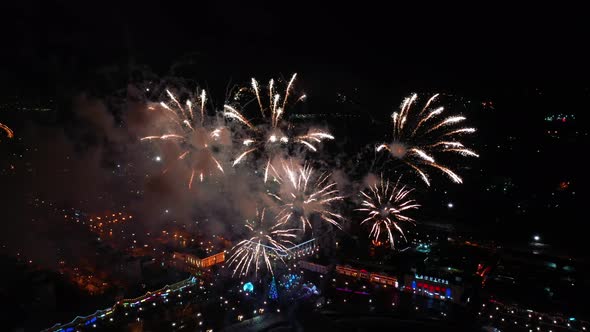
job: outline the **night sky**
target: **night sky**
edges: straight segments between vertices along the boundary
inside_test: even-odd
[[[588,26],[579,8],[543,7],[539,4],[500,7],[487,4],[472,7],[396,7],[359,3],[353,5],[286,2],[269,5],[212,1],[186,4],[141,2],[53,2],[22,1],[2,5],[0,12],[0,29],[2,36],[0,95],[5,99],[22,98],[41,104],[48,103],[58,110],[49,127],[70,126],[72,97],[83,92],[101,98],[116,96],[130,84],[173,77],[196,81],[214,91],[212,98],[222,104],[227,85],[245,82],[251,77],[287,76],[296,71],[310,97],[310,111],[320,113],[320,105],[333,103],[339,92],[350,98],[341,109],[361,114],[382,133],[387,133],[388,116],[409,92],[441,92],[454,96],[450,104],[460,112],[468,112],[471,123],[479,128],[474,145],[482,156],[462,170],[467,184],[458,187],[447,182],[430,195],[424,195],[428,218],[461,223],[474,228],[489,227],[493,235],[513,241],[526,241],[538,231],[563,250],[578,249],[584,234],[574,231],[584,226],[587,169],[584,154],[588,145],[587,113],[590,103],[590,92],[587,38]],[[335,125],[334,132],[351,140],[382,135],[363,128]],[[32,121],[26,114],[0,113],[0,121],[14,121],[17,129]],[[545,117],[558,114],[575,115],[575,121],[546,121]],[[4,191],[1,203],[9,203],[12,197]],[[571,182],[567,190],[558,190],[560,182]],[[551,137],[548,130],[559,130],[559,138]],[[110,108],[116,119],[123,110]],[[455,207],[450,212],[447,203],[452,201]]]
[[[159,74],[170,73],[183,63],[197,64],[194,74],[208,81],[226,82],[228,77],[297,72],[309,74],[308,81],[317,79],[352,82],[358,79],[365,79],[389,86],[412,87],[497,88],[522,84],[575,84],[586,77],[588,52],[584,44],[587,28],[580,11],[575,8],[558,8],[528,5],[476,7],[433,6],[323,5],[299,2],[256,4],[239,2],[159,3],[148,1],[110,5],[108,1],[91,4],[69,1],[22,1],[11,5],[3,4],[2,17],[3,44],[2,63],[4,76],[8,75],[13,82],[2,81],[4,85],[40,89],[59,78],[65,83],[89,80],[99,68],[114,66],[122,68],[132,65],[146,65]],[[35,77],[37,83],[30,82],[29,77]]]

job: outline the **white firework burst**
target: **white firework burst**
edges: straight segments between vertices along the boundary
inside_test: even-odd
[[[377,152],[385,150],[389,152],[391,156],[403,162],[419,175],[426,184],[430,187],[430,181],[427,172],[427,168],[434,168],[444,173],[455,183],[462,183],[462,178],[456,174],[453,170],[437,161],[438,157],[443,153],[455,153],[462,156],[479,157],[477,153],[467,148],[458,139],[460,135],[476,132],[476,128],[456,128],[456,125],[467,119],[462,116],[450,116],[438,121],[440,115],[444,112],[444,108],[440,107],[432,109],[431,105],[439,95],[437,94],[431,97],[419,112],[412,109],[418,96],[414,94],[403,101],[399,112],[392,113],[393,129],[392,142],[380,144],[376,147]]]
[[[248,238],[241,241],[232,248],[232,254],[228,260],[229,267],[233,268],[232,276],[237,273],[240,275],[247,275],[251,270],[257,275],[262,267],[266,267],[271,274],[275,274],[272,267],[274,261],[284,262],[282,257],[289,253],[288,245],[291,246],[295,244],[292,242],[297,236],[295,233],[297,229],[291,229],[285,228],[274,222],[269,221],[264,208],[260,211],[257,211],[256,219],[251,221],[247,220],[245,226],[248,230],[250,234]]]
[[[187,162],[190,172],[188,179],[188,187],[191,188],[196,176],[202,182],[206,176],[217,174],[224,174],[224,170],[221,164],[212,151],[212,146],[221,142],[221,137],[227,133],[227,129],[213,124],[206,121],[206,105],[207,99],[205,90],[202,90],[196,101],[187,99],[184,106],[178,101],[172,92],[166,90],[168,97],[172,101],[171,106],[164,102],[148,107],[152,111],[161,111],[171,123],[171,128],[168,132],[141,138],[141,140],[166,140],[177,142],[181,150],[177,158],[178,161],[183,160]]]
[[[280,184],[280,191],[277,193],[272,192],[268,194],[273,197],[280,203],[279,212],[276,219],[278,224],[299,224],[304,233],[308,227],[310,230],[312,227],[310,220],[311,215],[316,215],[322,220],[341,229],[340,221],[344,218],[339,214],[334,211],[334,203],[344,200],[342,195],[341,197],[337,188],[337,183],[331,180],[331,173],[327,172],[320,174],[315,173],[313,167],[309,164],[305,164],[301,165],[290,158],[288,161],[280,160],[280,164],[276,166],[271,163],[267,166],[273,179]],[[265,173],[265,178],[269,175]]]
[[[335,138],[328,132],[317,129],[310,129],[303,133],[297,133],[293,125],[284,118],[287,108],[295,106],[299,102],[304,100],[307,96],[303,95],[296,98],[291,96],[297,73],[294,74],[289,81],[283,94],[277,93],[274,79],[269,80],[268,89],[264,89],[268,95],[263,99],[261,93],[261,85],[252,77],[251,88],[241,88],[239,93],[245,90],[253,91],[258,103],[261,119],[258,124],[254,124],[235,106],[224,104],[224,113],[227,118],[236,120],[247,128],[248,134],[241,139],[243,148],[233,162],[233,166],[237,165],[249,155],[255,152],[263,154],[269,161],[274,157],[280,155],[287,155],[289,150],[297,145],[301,145],[313,152],[317,151],[317,145],[326,139],[331,140]],[[290,106],[289,100],[294,100]]]
[[[370,231],[369,236],[375,240],[379,240],[381,234],[385,232],[392,248],[394,247],[394,232],[398,232],[405,240],[405,236],[402,226],[407,223],[414,224],[414,220],[404,214],[409,210],[418,209],[420,205],[414,200],[407,197],[413,190],[399,185],[399,180],[394,184],[388,180],[384,180],[382,175],[379,180],[369,186],[368,191],[361,191],[360,194],[362,200],[361,207],[355,210],[365,212],[366,218],[360,223],[370,225]]]

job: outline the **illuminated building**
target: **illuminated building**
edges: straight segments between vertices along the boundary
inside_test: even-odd
[[[396,277],[391,276],[383,274],[372,273],[364,269],[358,270],[351,267],[336,265],[336,271],[337,273],[356,278],[364,279],[369,281],[373,283],[376,283],[398,287],[398,281]]]
[[[404,277],[404,285],[403,289],[407,291],[412,291],[417,294],[443,300],[450,300],[459,304],[465,287],[454,283],[450,283],[448,279],[431,276],[416,274],[406,274]]]
[[[326,266],[309,262],[305,261],[301,261],[298,263],[300,268],[315,272],[322,274],[327,274],[330,270],[328,266]]]
[[[199,270],[204,268],[208,268],[216,264],[224,263],[225,259],[225,252],[223,251],[216,254],[204,258],[200,258],[195,255],[186,253],[174,252],[173,259],[174,263],[180,268],[189,272],[193,273]]]
[[[221,263],[225,261],[225,252],[221,252],[216,254],[202,259],[201,262],[201,267],[205,268]]]

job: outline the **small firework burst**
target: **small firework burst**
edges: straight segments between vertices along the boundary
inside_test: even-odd
[[[270,168],[271,177],[280,184],[280,191],[277,193],[268,193],[280,203],[277,219],[278,224],[286,224],[299,223],[304,233],[307,228],[311,229],[312,225],[309,218],[313,215],[316,215],[322,220],[341,229],[340,222],[343,218],[341,215],[334,212],[334,203],[343,200],[343,196],[340,196],[337,187],[337,183],[331,180],[331,173],[327,172],[320,174],[315,174],[312,166],[308,164],[301,165],[291,159],[287,161],[281,160],[279,165],[269,164],[267,168]]]
[[[394,247],[394,238],[393,233],[398,232],[406,239],[401,225],[408,223],[414,224],[414,220],[405,215],[406,211],[419,208],[420,205],[414,200],[407,197],[413,190],[400,185],[399,180],[394,184],[388,180],[384,180],[382,175],[379,180],[369,186],[369,190],[360,192],[362,207],[355,210],[364,212],[367,217],[361,222],[361,225],[366,223],[371,227],[369,235],[373,240],[378,241],[382,232],[386,232],[389,241],[392,248]]]
[[[232,248],[232,254],[228,260],[229,267],[233,268],[232,276],[237,273],[240,275],[246,275],[252,270],[256,275],[262,267],[266,267],[271,274],[274,274],[273,267],[273,262],[278,260],[284,264],[283,257],[287,255],[289,251],[288,246],[294,245],[293,241],[297,236],[295,233],[297,229],[291,229],[285,228],[281,225],[274,222],[267,214],[265,208],[257,212],[256,219],[252,221],[247,220],[245,226],[250,234],[248,238],[241,241]]]
[[[144,137],[140,140],[168,140],[178,142],[182,152],[177,157],[178,161],[182,160],[186,161],[190,171],[188,178],[188,187],[191,188],[196,177],[202,182],[205,177],[216,173],[223,174],[224,170],[221,164],[214,154],[212,147],[219,144],[223,145],[221,137],[225,133],[227,129],[207,122],[206,109],[207,99],[205,90],[201,90],[197,98],[187,99],[184,106],[179,102],[175,95],[168,90],[166,90],[168,96],[172,103],[170,105],[164,102],[148,107],[152,111],[161,111],[172,124],[170,131],[162,134]]]

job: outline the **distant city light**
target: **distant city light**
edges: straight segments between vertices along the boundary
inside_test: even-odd
[[[575,115],[573,114],[553,114],[545,117],[545,121],[550,122],[556,121],[565,122],[568,120],[575,120]]]
[[[450,202],[447,204],[448,208],[453,208],[454,206],[454,204]]]
[[[538,235],[534,235],[533,237],[534,241],[540,241],[540,236]]]

